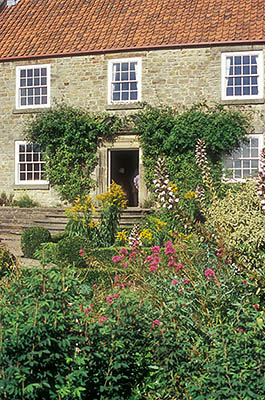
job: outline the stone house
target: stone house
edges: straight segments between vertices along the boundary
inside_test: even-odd
[[[45,205],[55,205],[58,201],[58,196],[43,176],[44,163],[38,146],[25,144],[22,129],[27,118],[52,106],[56,100],[83,107],[93,112],[106,112],[122,114],[133,113],[141,107],[140,102],[144,101],[153,105],[190,106],[196,102],[206,100],[210,105],[221,103],[248,111],[253,117],[254,131],[248,144],[228,160],[226,165],[235,179],[241,179],[257,170],[265,131],[264,98],[265,2],[260,0],[48,0],[0,0],[0,142],[2,156],[0,160],[0,192],[20,194],[27,189],[30,196]],[[137,136],[123,133],[113,144],[107,143],[99,149],[99,164],[95,172],[99,192],[104,191],[112,179],[119,180],[118,174],[124,174],[131,180],[138,169],[140,177],[138,200],[132,201],[132,205],[142,205],[147,194],[143,176],[142,155]]]

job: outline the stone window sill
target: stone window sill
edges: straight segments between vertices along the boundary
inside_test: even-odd
[[[49,184],[38,184],[34,185],[20,184],[22,185],[15,184],[14,186],[13,184],[13,189],[16,190],[49,190],[50,186]]]
[[[240,105],[257,104],[264,104],[264,98],[260,99],[237,99],[225,100],[221,100],[221,103],[225,105]]]
[[[13,109],[12,112],[14,114],[27,114],[40,113],[45,111],[49,111],[50,109],[50,107],[46,107],[48,108],[40,108],[24,109]]]
[[[138,102],[134,103],[127,103],[111,104],[106,106],[106,110],[126,110],[135,109],[139,109],[143,108],[143,104],[141,103],[137,103]]]

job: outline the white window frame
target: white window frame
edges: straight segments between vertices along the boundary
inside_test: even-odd
[[[108,67],[108,104],[121,104],[132,103],[136,103],[141,101],[141,86],[142,84],[141,80],[142,74],[142,62],[141,58],[120,58],[122,59],[117,59],[109,60]],[[112,80],[113,74],[113,65],[116,63],[126,63],[128,62],[136,62],[136,71],[137,93],[137,99],[135,100],[113,100],[112,97],[112,92],[113,82],[116,82]],[[127,81],[130,82],[130,80]]]
[[[263,134],[250,134],[246,137],[252,139],[250,138],[258,139],[258,149],[259,151],[257,159],[258,161],[258,171],[262,170],[261,169],[260,155],[262,150],[264,146],[264,139]],[[224,168],[223,170],[224,174],[223,178],[224,182],[244,182],[248,179],[251,178],[249,179],[253,178],[253,176],[245,178],[227,177],[227,171],[229,171],[229,168],[225,168],[225,161],[231,158],[232,157],[226,156],[224,162]],[[251,157],[243,158],[243,157],[238,159],[242,160],[246,160],[251,159]],[[237,169],[235,168],[231,169],[233,170]],[[256,159],[256,157],[252,157],[255,159]],[[242,170],[242,166],[240,169]],[[236,149],[235,152],[237,151]]]
[[[19,175],[20,171],[19,148],[20,145],[26,145],[29,143],[25,141],[16,141],[15,144],[15,184],[18,185],[47,185],[49,182],[46,180],[20,180],[20,176]],[[32,162],[34,161],[30,162],[27,163],[31,164],[37,163],[40,164],[45,164],[45,161],[39,162],[41,161]]]
[[[222,53],[221,57],[222,79],[222,89],[221,87],[222,95],[222,100],[238,100],[259,99],[263,99],[264,95],[264,70],[263,51],[242,51],[240,52],[234,52]],[[227,57],[236,56],[254,56],[257,55],[257,66],[258,88],[258,95],[238,95],[226,96],[226,88],[227,82],[229,75],[227,64]],[[242,75],[238,75],[244,77],[243,73]],[[250,75],[246,75],[246,77],[248,76]]]
[[[50,65],[48,64],[39,64],[37,65],[31,65],[17,66],[16,69],[16,109],[29,109],[42,108],[46,108],[50,107]],[[42,68],[46,68],[47,72],[47,104],[41,104],[25,105],[21,105],[20,96],[20,89],[21,91],[20,82],[20,71],[23,70],[37,69],[41,69]],[[33,84],[32,88],[36,88]],[[25,88],[28,89],[27,85]],[[38,86],[36,87],[42,87],[40,86],[42,85]]]

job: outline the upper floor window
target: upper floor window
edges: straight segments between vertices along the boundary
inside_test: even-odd
[[[130,59],[118,59],[109,61],[109,68],[108,72],[109,88],[108,100],[109,104],[114,103],[134,102],[141,101],[141,58],[132,58]]]
[[[238,52],[222,53],[222,100],[245,99],[259,99],[263,98],[263,88],[264,84],[263,79],[263,51],[251,51],[247,52]]]
[[[31,108],[50,107],[50,65],[30,65],[28,66],[19,66],[16,71],[17,75],[16,106],[17,109]]]
[[[15,144],[15,159],[16,169],[15,184],[47,184],[44,174],[45,162],[43,158],[43,150],[39,146],[35,144],[31,144],[24,141],[17,141]]]
[[[243,180],[257,175],[260,167],[260,154],[263,147],[263,135],[262,134],[258,135],[248,135],[248,141],[243,143],[242,144],[239,149],[235,150],[230,156],[226,157],[224,162],[225,176],[228,180]]]

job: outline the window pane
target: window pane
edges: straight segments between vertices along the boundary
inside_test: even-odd
[[[122,63],[122,67],[121,70],[124,71],[128,71],[129,67],[129,63],[127,61],[126,63]]]
[[[122,92],[122,100],[126,100],[125,101],[129,99],[129,93],[127,92]]]

